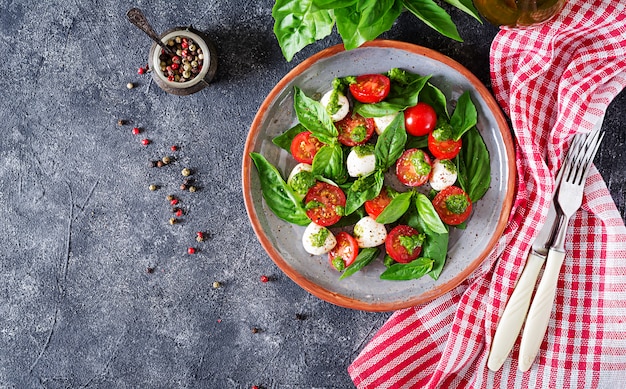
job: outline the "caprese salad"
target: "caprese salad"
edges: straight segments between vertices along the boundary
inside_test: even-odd
[[[250,154],[259,174],[263,196],[269,208],[281,219],[305,227],[302,237],[303,248],[312,255],[328,255],[329,266],[342,273],[340,278],[348,277],[379,257],[381,249],[386,250],[383,259],[387,269],[379,276],[383,279],[396,280],[416,279],[428,274],[435,279],[439,277],[446,261],[450,228],[463,228],[472,211],[472,205],[482,197],[490,186],[490,167],[489,154],[477,127],[477,111],[467,91],[458,98],[450,115],[446,96],[424,76],[394,68],[383,74],[367,74],[333,79],[331,88],[317,101],[295,86],[294,107],[298,121],[296,125],[273,139],[273,143],[289,152],[297,163],[284,180],[282,173],[258,152]]]

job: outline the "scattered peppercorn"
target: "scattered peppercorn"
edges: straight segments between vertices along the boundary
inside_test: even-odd
[[[188,253],[188,254],[192,255],[196,253],[196,249],[193,247],[189,247],[187,251]]]
[[[190,175],[191,175],[191,170],[187,168],[183,168],[185,169],[182,169],[181,174],[186,177]]]
[[[189,192],[196,192],[197,190],[198,189],[194,186],[191,186],[188,188]]]
[[[205,239],[204,233],[202,231],[198,231],[196,234],[196,240],[199,242],[203,242]]]
[[[172,195],[167,195],[166,198],[169,202],[170,201],[174,199],[175,197]]]
[[[156,166],[159,167],[159,168],[164,166],[164,164],[162,160],[158,160],[160,161],[156,161]]]
[[[150,144],[150,140],[148,139],[144,139],[141,141],[142,145],[146,146]]]
[[[156,191],[158,188],[158,186],[154,184],[152,184],[149,186],[149,190],[154,191]]]
[[[127,88],[130,89],[134,88],[134,84],[132,83],[127,83]]]
[[[156,167],[158,166],[158,162],[153,160],[154,161],[150,161],[149,166],[152,167]]]
[[[173,225],[177,223],[177,219],[175,218],[170,218],[169,220],[169,224]]]
[[[180,189],[184,191],[188,189],[187,185],[185,185],[184,183],[180,185]]]
[[[175,151],[174,152],[178,150],[178,146],[174,145],[173,145],[170,147],[171,151]]]
[[[117,126],[122,126],[128,123],[127,122],[127,121],[123,119],[119,119],[117,123],[119,125]]]
[[[181,217],[183,215],[183,211],[182,209],[178,209],[175,213],[175,214],[177,217]]]
[[[270,280],[269,279],[266,275],[263,275],[260,277],[260,281],[264,283],[266,283]]]
[[[139,67],[137,71],[137,72],[139,75],[143,75],[146,71],[146,69],[142,67]]]
[[[132,130],[132,134],[134,135],[138,135],[140,133],[140,129],[138,127],[134,127]]]
[[[175,198],[174,197],[171,201],[170,199],[170,204],[173,205],[177,205],[179,202],[179,200]]]
[[[256,327],[252,327],[251,330],[251,332],[255,334],[259,332],[260,330]]]
[[[221,287],[221,283],[218,281],[214,281],[212,285],[214,289],[216,289],[220,287]]]
[[[165,164],[169,164],[171,162],[171,158],[168,156],[166,156],[162,158],[162,162]]]

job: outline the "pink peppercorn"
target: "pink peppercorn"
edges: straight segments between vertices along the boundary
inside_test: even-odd
[[[170,151],[176,151],[178,150],[178,146],[174,145],[172,145],[170,149],[172,150]]]
[[[264,283],[266,283],[270,280],[269,279],[266,275],[263,275],[260,277],[260,281]]]
[[[142,145],[146,146],[150,144],[150,140],[148,139],[144,139],[141,141]]]
[[[132,134],[137,135],[140,133],[140,129],[138,127],[134,127],[132,130]]]
[[[189,247],[188,250],[187,249],[188,254],[192,255],[196,253],[196,249],[192,247]]]
[[[139,67],[137,72],[139,75],[143,75],[144,74],[146,70],[142,67]]]
[[[177,205],[179,202],[179,200],[175,198],[171,200],[170,199],[170,204],[173,205]]]

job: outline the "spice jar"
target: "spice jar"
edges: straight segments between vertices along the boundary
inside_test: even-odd
[[[492,24],[497,26],[520,27],[528,27],[541,24],[548,21],[558,13],[564,6],[566,0],[474,0],[474,4],[480,14]]]
[[[159,87],[169,93],[177,95],[186,95],[194,93],[206,87],[214,77],[217,67],[217,52],[211,41],[202,33],[189,27],[179,27],[167,31],[160,36],[161,41],[174,50],[175,56],[171,55],[154,43],[150,51],[150,60],[153,79]]]

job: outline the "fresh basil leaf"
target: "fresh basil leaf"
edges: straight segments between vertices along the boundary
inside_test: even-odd
[[[393,223],[402,217],[406,212],[409,208],[411,204],[411,199],[413,195],[412,190],[407,192],[401,193],[393,197],[391,201],[378,216],[376,219],[377,222],[383,224],[388,224]]]
[[[435,209],[432,203],[427,196],[421,193],[417,193],[415,199],[416,207],[420,216],[431,231],[441,234],[449,232],[448,231]]]
[[[447,3],[455,7],[476,19],[478,21],[482,24],[482,20],[479,13],[475,7],[472,0],[443,0]]]
[[[353,106],[353,110],[358,113],[362,116],[368,118],[380,117],[390,115],[396,113],[405,109],[405,105],[391,104],[385,101],[380,102],[375,104],[367,104],[356,101]]]
[[[340,144],[336,143],[330,145],[326,145],[320,148],[313,159],[312,169],[312,173],[317,176],[318,175],[328,178],[339,184],[340,184],[346,181],[348,176],[344,158],[343,150]]]
[[[291,144],[296,135],[307,130],[299,123],[293,127],[281,134],[273,138],[272,141],[275,145],[289,152],[291,152],[290,150]]]
[[[491,175],[490,158],[487,148],[479,132],[476,127],[472,127],[462,138],[463,146],[459,154],[455,159],[458,173],[458,180],[462,188],[468,195],[473,203],[482,198],[490,186]]]
[[[358,0],[313,0],[313,4],[320,9],[334,9],[346,7],[356,4]]]
[[[477,122],[477,110],[470,97],[469,91],[465,91],[458,99],[457,104],[450,120],[450,124],[453,130],[453,136],[454,140],[459,140],[466,131],[475,126]]]
[[[460,42],[463,41],[460,36],[456,27],[451,18],[444,9],[432,0],[404,0],[404,6],[419,19],[427,25],[443,35]]]
[[[387,254],[386,254],[384,258],[383,263],[384,264],[386,268],[388,268],[397,262]]]
[[[447,100],[445,94],[441,90],[430,83],[427,83],[421,91],[419,96],[419,100],[428,104],[434,109],[436,113],[438,118],[444,118],[449,119],[449,116],[447,108]]]
[[[360,0],[350,6],[334,9],[334,14],[336,18],[337,29],[343,41],[346,50],[350,50],[358,47],[365,42],[376,39],[381,34],[389,30],[402,11],[403,5],[401,0]]]
[[[352,226],[358,222],[362,218],[367,215],[363,207],[359,207],[356,211],[346,216],[341,217],[339,221],[328,228],[338,228]]]
[[[258,171],[261,185],[262,194],[269,208],[280,218],[288,222],[303,226],[308,225],[311,221],[307,216],[305,210],[298,197],[286,183],[277,169],[266,160],[261,154],[252,152],[250,155]]]
[[[413,148],[423,149],[428,147],[428,136],[426,135],[417,137],[410,135],[408,135],[406,144],[405,145],[405,149],[407,150]]]
[[[386,280],[408,280],[421,278],[432,270],[434,262],[431,258],[420,257],[408,263],[397,263],[390,266],[381,274],[380,278]]]
[[[385,171],[395,163],[402,153],[407,139],[407,134],[404,125],[404,115],[398,114],[378,138],[375,146],[376,168],[380,170]]]
[[[306,46],[331,34],[335,22],[332,10],[326,9],[320,9],[314,6],[312,0],[276,0],[272,10],[272,16],[275,20],[274,27],[274,33],[277,38],[283,54],[287,61],[291,61],[294,55]]]
[[[380,169],[371,174],[360,178],[353,182],[352,186],[347,190],[346,197],[345,214],[349,215],[355,211],[364,204],[365,201],[375,198],[380,192],[383,186],[384,178],[383,172]]]
[[[380,251],[378,248],[363,248],[358,255],[355,260],[351,265],[347,267],[343,273],[339,278],[340,280],[348,277],[352,275],[360,270],[371,262],[375,258],[379,255]]]
[[[294,87],[294,109],[300,123],[311,132],[314,137],[326,144],[331,144],[336,142],[338,134],[336,127],[322,104],[306,96],[304,92],[297,87]]]

